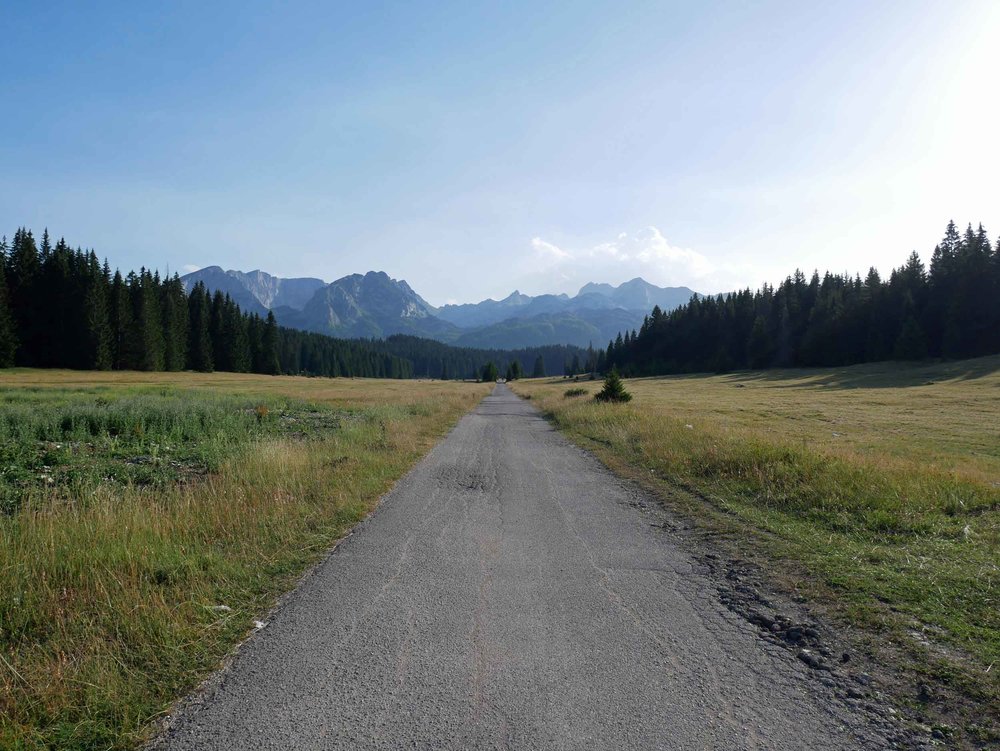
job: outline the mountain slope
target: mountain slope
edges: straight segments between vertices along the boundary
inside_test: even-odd
[[[285,306],[300,311],[319,289],[325,285],[324,280],[312,278],[280,278],[259,270],[244,272],[236,270],[224,270],[218,266],[210,266],[180,277],[187,292],[200,281],[212,292],[218,290],[229,295],[244,311],[266,314],[267,310]]]
[[[672,310],[688,302],[695,292],[688,287],[659,287],[637,277],[616,287],[606,284],[586,284],[579,292],[576,299],[597,295],[604,297],[619,307],[629,310],[641,310],[648,313],[657,304],[664,311]]]
[[[534,299],[515,290],[512,294],[500,301],[488,299],[478,303],[452,304],[439,308],[437,313],[438,317],[455,325],[464,328],[481,326],[514,317]]]
[[[520,347],[539,346],[556,343],[586,347],[592,344],[597,348],[603,348],[621,332],[639,328],[645,313],[616,309],[580,310],[571,312],[542,314],[528,318],[514,318],[462,333],[453,343],[460,346],[507,349]]]
[[[365,275],[357,274],[344,277],[318,290],[300,312],[287,308],[275,309],[280,324],[340,337],[354,337],[377,338],[399,333],[415,334],[442,340],[453,339],[459,333],[454,326],[435,317],[435,310],[405,282],[392,279],[384,272],[369,272]]]

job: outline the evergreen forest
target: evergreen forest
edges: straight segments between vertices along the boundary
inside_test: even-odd
[[[544,346],[509,352],[454,347],[430,340],[400,335],[381,340],[340,339],[278,326],[272,312],[265,317],[241,311],[227,294],[209,292],[201,283],[186,294],[178,275],[162,279],[158,272],[145,269],[124,275],[98,260],[95,252],[71,248],[63,239],[53,244],[46,229],[39,244],[29,229],[18,229],[11,242],[0,240],[0,368],[13,366],[107,370],[177,371],[182,370],[243,372],[334,377],[435,378],[478,378],[485,363],[496,362],[503,368],[535,362],[535,369],[558,374],[584,351],[572,346]]]
[[[863,280],[860,275],[815,273],[809,279],[799,270],[776,287],[766,285],[755,292],[748,289],[718,296],[693,297],[686,305],[666,313],[655,307],[638,331],[625,332],[608,344],[603,363],[631,376],[785,367],[838,366],[885,360],[960,359],[1000,353],[1000,239],[994,247],[982,225],[975,229],[970,224],[963,233],[950,221],[941,242],[934,248],[928,268],[915,251],[885,279],[872,267]]]

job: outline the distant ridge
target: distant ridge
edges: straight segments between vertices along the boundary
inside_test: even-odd
[[[574,296],[563,294],[526,295],[516,290],[501,300],[488,299],[478,303],[452,304],[437,308],[428,303],[403,280],[395,280],[381,270],[349,275],[328,283],[316,278],[283,279],[259,270],[245,272],[210,266],[181,277],[186,289],[201,281],[211,291],[226,293],[245,310],[263,315],[272,309],[281,325],[345,338],[382,338],[395,334],[409,334],[472,347],[499,348],[563,344],[604,346],[621,331],[637,328],[656,304],[666,312],[684,304],[697,293],[686,287],[658,287],[638,277],[617,286],[605,283],[588,283]]]
[[[687,287],[660,287],[651,284],[640,278],[635,278],[616,287],[605,283],[591,283],[584,285],[576,296],[550,294],[533,297],[516,292],[501,301],[487,300],[476,304],[446,305],[439,309],[438,316],[462,328],[489,325],[513,318],[530,318],[538,315],[574,312],[585,310],[607,310],[620,309],[646,315],[657,304],[664,310],[671,310],[687,302],[695,292]]]

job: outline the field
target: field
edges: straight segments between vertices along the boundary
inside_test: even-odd
[[[14,370],[0,374],[0,748],[131,748],[141,741],[172,700],[190,690],[247,634],[275,600],[490,388],[484,384],[184,374],[94,373]],[[869,365],[832,371],[786,371],[628,380],[630,405],[594,404],[600,382],[539,379],[514,383],[575,440],[598,454],[609,466],[659,492],[669,505],[767,569],[775,582],[823,606],[829,617],[850,627],[870,654],[933,686],[938,701],[965,701],[963,739],[990,742],[1000,704],[1000,357],[932,366]],[[916,705],[926,700],[913,691],[901,698]]]
[[[208,674],[301,573],[374,506],[380,496],[489,390],[487,385],[441,382],[307,379],[226,374],[157,374],[14,370],[0,377],[0,749],[131,748],[141,741],[169,705]]]
[[[626,380],[634,399],[627,405],[597,404],[592,398],[601,382],[542,379],[516,382],[514,390],[533,399],[569,436],[601,457],[609,466],[658,492],[672,508],[728,539],[736,552],[756,555],[775,580],[825,606],[833,618],[858,630],[870,649],[944,691],[970,699],[968,739],[994,737],[988,726],[1000,713],[1000,463],[1000,357],[929,366],[869,365],[830,371],[778,371]]]

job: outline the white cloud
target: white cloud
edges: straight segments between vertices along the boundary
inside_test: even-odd
[[[196,265],[190,264],[186,264],[182,266],[182,270],[185,274],[192,273],[201,269],[202,267]]]
[[[544,261],[550,261],[552,260],[559,261],[571,259],[572,255],[566,251],[551,243],[544,241],[539,236],[532,239],[531,244],[537,255]]]
[[[650,226],[633,233],[621,232],[612,240],[576,249],[566,249],[537,236],[530,242],[535,255],[530,264],[533,275],[541,275],[553,282],[558,281],[566,291],[575,291],[573,287],[591,281],[617,284],[638,276],[660,286],[689,286],[701,292],[715,292],[735,286],[736,269],[716,264],[697,251],[671,244],[657,227]]]
[[[657,272],[672,274],[684,274],[690,277],[701,278],[710,275],[716,270],[714,266],[704,255],[692,250],[671,245],[657,227],[649,226],[634,234],[620,233],[614,241],[599,244],[590,250],[589,257],[605,256],[624,263],[629,262],[636,267],[645,267]]]

